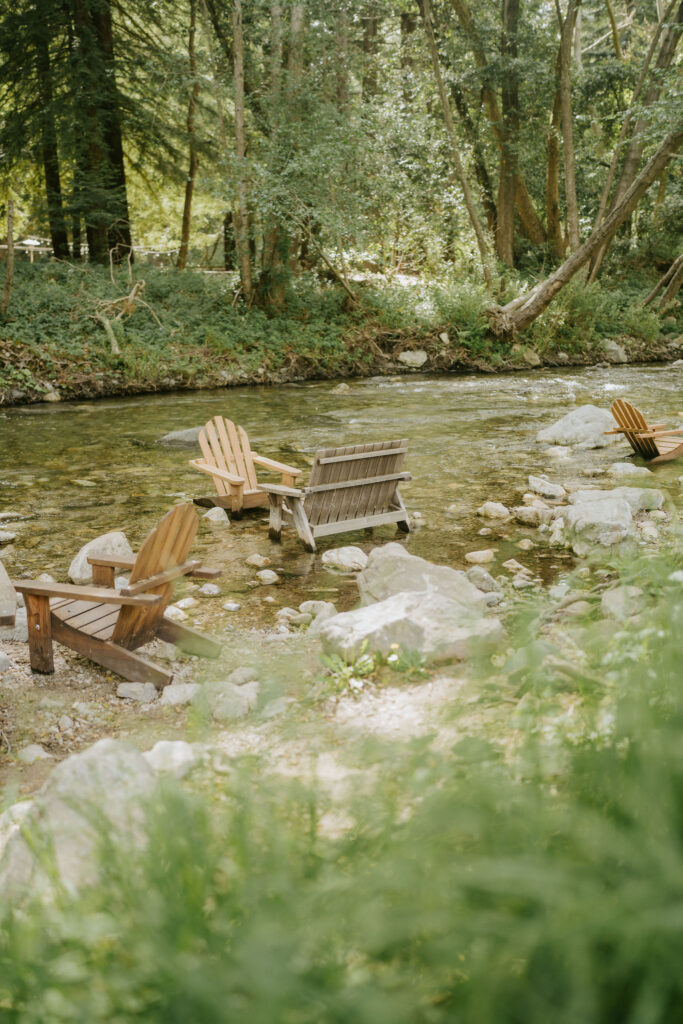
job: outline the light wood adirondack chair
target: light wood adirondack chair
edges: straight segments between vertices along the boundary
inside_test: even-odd
[[[130,680],[154,683],[159,690],[171,681],[172,675],[132,651],[156,637],[176,644],[189,653],[217,658],[222,647],[213,639],[163,616],[172,595],[174,579],[184,575],[215,579],[220,570],[203,569],[199,560],[188,560],[187,556],[197,530],[198,517],[191,503],[174,507],[147,537],[135,559],[91,557],[94,587],[18,580],[13,586],[25,596],[28,618],[30,661],[32,670],[45,673],[54,672],[52,644],[53,639]],[[132,571],[126,588],[113,589],[115,569]]]
[[[239,514],[243,508],[268,506],[268,497],[259,487],[254,464],[282,475],[282,485],[294,486],[297,476],[301,475],[301,470],[258,455],[252,451],[246,431],[225,417],[217,416],[205,424],[199,435],[199,443],[204,458],[190,460],[190,465],[200,471],[211,475],[217,492],[215,497],[195,499],[197,504],[217,506],[228,509],[234,514]]]
[[[0,564],[0,626],[13,626],[15,623],[16,611],[16,592],[1,561]]]
[[[300,489],[282,485],[261,484],[261,489],[268,494],[270,501],[270,523],[269,534],[272,540],[280,541],[284,520],[291,520],[308,551],[316,551],[315,538],[394,522],[406,534],[410,529],[406,509],[398,489],[398,482],[411,479],[411,475],[401,469],[408,442],[403,439],[320,450],[315,455],[308,486]]]
[[[617,429],[606,431],[606,434],[623,433],[635,453],[653,463],[668,461],[683,455],[683,428],[667,429],[666,424],[648,425],[641,411],[625,399],[616,399],[611,406],[612,414],[619,425]]]

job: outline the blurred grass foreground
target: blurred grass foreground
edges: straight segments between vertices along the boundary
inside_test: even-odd
[[[565,743],[551,770],[541,753],[539,730],[529,729],[522,756],[510,766],[491,743],[465,739],[443,757],[422,741],[383,751],[379,767],[348,810],[348,826],[335,831],[321,827],[325,797],[302,783],[267,773],[255,758],[245,758],[207,785],[164,784],[147,796],[142,824],[147,842],[115,842],[104,828],[99,835],[97,882],[72,889],[57,885],[11,904],[4,895],[0,912],[0,1020],[10,1022],[122,1022],[292,1024],[433,1024],[675,1024],[683,1015],[683,589],[678,581],[660,586],[654,606],[606,669],[596,661],[584,678],[608,679],[613,711],[599,727]],[[666,580],[660,559],[652,574]]]

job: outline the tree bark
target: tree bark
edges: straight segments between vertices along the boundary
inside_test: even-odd
[[[192,204],[195,181],[199,164],[199,158],[196,146],[195,129],[195,111],[200,91],[200,83],[197,74],[195,45],[196,25],[196,0],[190,0],[190,20],[188,38],[188,53],[190,78],[192,83],[188,102],[187,125],[189,148],[189,166],[186,184],[181,230],[181,242],[177,260],[177,267],[181,270],[186,268],[189,243]]]
[[[492,185],[480,140],[471,117],[464,97],[460,89],[454,85],[451,90],[453,99],[464,131],[472,150],[472,159],[475,176],[479,185],[490,237],[495,237],[497,220],[497,210]]]
[[[561,112],[561,104],[559,83],[554,98],[547,138],[546,194],[546,227],[550,254],[553,259],[558,260],[562,258],[564,251],[564,242],[561,224],[559,198],[560,138]],[[557,71],[559,79],[559,53]]]
[[[244,74],[242,20],[242,7],[241,0],[234,0],[233,13],[234,85],[235,125],[235,143],[237,162],[237,206],[235,220],[235,236],[242,290],[247,302],[251,300],[252,288],[252,274],[249,244],[248,201],[246,174],[246,142],[244,100]]]
[[[533,244],[539,246],[545,244],[546,232],[537,214],[522,174],[518,168],[515,185],[517,207],[524,232]],[[488,63],[484,49],[466,0],[451,0],[451,4],[457,16],[463,31],[469,42],[476,66],[485,73],[489,71]],[[484,80],[482,86],[482,94],[495,140],[500,150],[502,144],[500,128],[501,116],[497,98],[491,86]]]
[[[63,204],[57,136],[53,107],[52,74],[49,51],[45,26],[36,25],[34,35],[36,51],[36,69],[40,102],[40,121],[41,151],[44,174],[48,216],[53,254],[57,259],[68,259],[70,255]]]
[[[683,254],[680,254],[674,261],[643,302],[642,304],[645,308],[652,303],[657,295],[661,288],[665,289],[659,304],[660,311],[674,299],[683,282]]]
[[[621,47],[618,28],[613,6],[611,0],[605,0],[613,41],[616,56],[619,60],[623,60],[623,55]]]
[[[362,47],[365,57],[361,85],[362,99],[372,99],[378,92],[378,80],[376,60],[379,23],[379,19],[375,14],[361,18],[363,28]]]
[[[573,136],[573,120],[571,100],[571,82],[570,69],[571,45],[578,0],[569,0],[566,15],[561,27],[560,62],[560,101],[563,144],[563,157],[565,177],[565,194],[567,213],[567,227],[570,251],[578,250],[580,243],[578,209],[575,178],[575,162]]]
[[[10,299],[14,270],[14,202],[12,198],[9,198],[7,208],[7,256],[6,269],[1,310],[3,315],[6,315]]]
[[[680,122],[674,131],[667,136],[646,166],[636,178],[619,203],[581,246],[552,274],[528,293],[503,307],[494,307],[489,312],[489,320],[494,333],[508,335],[525,329],[544,311],[558,293],[588,260],[599,247],[609,242],[620,226],[631,214],[642,197],[661,174],[683,143],[683,122]]]
[[[502,115],[501,136],[501,154],[497,211],[496,247],[499,258],[509,266],[514,266],[514,230],[517,165],[516,147],[519,133],[519,90],[516,64],[517,56],[517,38],[519,11],[519,0],[503,0],[502,7],[501,62],[503,73],[501,95]]]
[[[430,0],[422,0],[422,11],[427,41],[440,98],[455,171],[462,189],[466,207],[477,240],[485,281],[489,287],[493,289],[493,282],[489,260],[489,251],[461,160],[452,116],[441,72],[433,29]]]

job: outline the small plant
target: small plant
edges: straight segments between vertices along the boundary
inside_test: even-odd
[[[390,653],[386,657],[385,662],[391,671],[403,674],[410,678],[426,677],[426,656],[419,651],[406,648],[395,643],[391,645]]]
[[[368,641],[364,640],[360,646],[354,659],[349,659],[337,654],[321,656],[321,660],[327,671],[327,682],[330,689],[335,693],[342,693],[348,690],[356,694],[363,689],[366,680],[376,672],[378,665],[377,656],[368,652]]]

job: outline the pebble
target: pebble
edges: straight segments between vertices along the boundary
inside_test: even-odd
[[[271,564],[271,559],[258,553],[253,553],[245,559],[245,564],[259,568],[264,568]]]
[[[64,714],[60,718],[58,722],[59,729],[63,732],[69,730],[73,728],[75,724],[73,719],[68,716],[69,715]]]
[[[235,611],[239,610],[241,606],[239,602],[233,601],[227,601],[222,606],[224,610],[231,611]]]
[[[177,683],[166,686],[162,692],[160,702],[161,706],[182,706],[193,703],[197,698],[202,688],[200,684],[196,683]]]
[[[11,666],[12,664],[10,659],[4,652],[0,651],[0,673],[7,671]]]
[[[346,546],[340,548],[330,549],[324,552],[322,556],[322,562],[325,566],[347,572],[354,572],[361,571],[368,565],[368,556],[363,550],[355,546]]]
[[[40,744],[28,744],[17,751],[17,759],[25,764],[30,765],[35,763],[40,760],[51,759],[53,755],[48,752]]]
[[[534,542],[528,538],[524,538],[516,543],[516,547],[523,551],[528,551],[532,550],[535,546]]]
[[[563,609],[563,613],[571,617],[580,617],[590,613],[592,607],[590,603],[584,600],[579,600],[567,606]]]
[[[227,512],[223,509],[216,506],[205,513],[202,518],[212,525],[217,526],[230,526],[230,521]]]
[[[206,583],[201,586],[198,592],[202,595],[208,597],[214,597],[219,596],[221,592],[220,587],[215,584],[211,583]]]
[[[478,535],[483,536],[492,536],[493,532],[492,528],[488,527],[483,527],[478,531]]]
[[[171,621],[182,622],[186,620],[187,616],[181,608],[175,605],[169,605],[164,612],[164,617],[170,619]]]
[[[530,575],[530,570],[516,560],[511,558],[502,563],[502,566],[510,571]]]
[[[9,531],[0,531],[0,545],[4,545],[12,543],[16,539],[17,535]]]
[[[186,609],[191,608],[197,605],[198,603],[197,599],[190,597],[186,597],[179,600],[175,603],[175,608]]]
[[[510,510],[500,502],[488,501],[477,509],[477,515],[481,517],[504,520],[510,518]]]
[[[138,682],[125,682],[119,684],[115,693],[119,698],[149,703],[157,699],[158,692],[153,683],[149,682],[144,683]]]
[[[567,493],[564,487],[559,484],[554,483],[543,477],[531,475],[528,478],[528,485],[535,494],[540,494],[543,498],[558,499],[565,497]]]
[[[513,578],[512,582],[512,586],[516,589],[523,589],[534,586],[533,580],[529,579],[528,576],[520,573]]]
[[[278,575],[274,570],[264,569],[256,574],[261,585],[271,585],[276,584],[280,581]]]
[[[275,603],[275,598],[269,595],[263,598],[264,603]]]
[[[472,564],[483,564],[491,562],[495,558],[493,549],[481,549],[483,550],[472,551],[465,554],[465,560]]]

